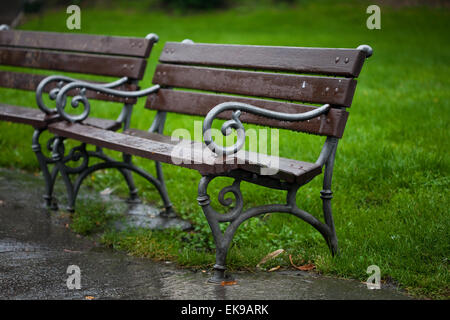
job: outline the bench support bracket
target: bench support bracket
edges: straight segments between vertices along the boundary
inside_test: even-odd
[[[225,274],[226,268],[226,257],[233,237],[240,224],[246,220],[262,214],[279,212],[291,214],[303,220],[311,225],[322,234],[328,245],[333,256],[338,252],[337,240],[331,211],[331,192],[328,188],[321,191],[325,220],[325,224],[307,212],[297,207],[296,194],[301,185],[295,184],[285,184],[279,188],[287,191],[286,204],[270,204],[255,207],[243,210],[244,203],[242,194],[240,189],[241,179],[237,178],[239,175],[227,175],[234,178],[233,184],[224,188],[219,192],[218,199],[220,204],[231,208],[228,212],[224,214],[218,212],[211,206],[211,202],[207,190],[209,183],[219,175],[205,175],[201,178],[198,189],[198,196],[197,200],[205,215],[212,232],[216,247],[216,261],[213,275],[209,282],[219,284],[223,281],[229,281],[229,276]],[[220,223],[230,223],[223,233],[221,230]],[[224,198],[227,193],[231,193],[234,197],[234,205],[232,208],[233,198]]]
[[[154,185],[160,194],[163,201],[165,210],[161,214],[170,218],[174,215],[171,202],[163,185],[158,179],[133,164],[131,160],[131,156],[125,154],[123,161],[117,161],[105,155],[100,147],[93,151],[86,150],[86,144],[84,143],[70,150],[66,157],[63,142],[66,138],[56,136],[52,148],[52,162],[56,164],[57,170],[61,175],[65,184],[68,198],[68,211],[74,211],[76,199],[80,188],[85,178],[96,171],[111,168],[116,168],[124,177],[130,191],[130,200],[132,201],[137,198],[137,190],[132,179],[131,172],[138,174]],[[72,167],[67,164],[72,161],[82,161],[77,167]],[[89,166],[89,164],[91,158],[99,159],[103,161]],[[70,175],[76,175],[75,181],[70,180]]]

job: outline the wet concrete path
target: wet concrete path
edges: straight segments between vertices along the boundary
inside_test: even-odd
[[[228,299],[239,300],[270,299],[274,300],[297,299],[409,299],[406,295],[392,287],[385,287],[380,290],[368,290],[365,285],[357,281],[335,279],[321,276],[312,273],[296,271],[244,273],[234,273],[239,284],[231,286],[224,286],[207,284],[208,273],[178,268],[170,263],[162,263],[134,257],[102,247],[92,240],[78,236],[65,227],[65,223],[57,213],[42,208],[41,195],[43,188],[41,177],[15,171],[0,169],[0,299],[84,299],[89,295],[97,299]],[[81,289],[68,289],[66,283],[68,277],[67,268],[71,265],[78,265],[81,271]]]

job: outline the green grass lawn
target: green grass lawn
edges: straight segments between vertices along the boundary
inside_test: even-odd
[[[333,181],[333,208],[341,255],[332,259],[321,235],[307,224],[294,217],[281,214],[273,214],[247,221],[237,232],[228,260],[231,269],[255,270],[255,265],[268,253],[283,247],[286,253],[262,266],[266,269],[280,264],[284,268],[290,268],[288,256],[292,255],[295,265],[312,260],[320,273],[365,281],[367,266],[374,264],[380,267],[383,280],[396,283],[416,297],[446,299],[450,297],[449,258],[450,254],[449,181],[450,65],[449,10],[424,7],[381,8],[381,30],[368,30],[365,24],[367,3],[361,2],[302,1],[298,6],[255,7],[243,6],[221,11],[183,15],[153,11],[137,4],[126,10],[115,8],[82,8],[81,32],[86,33],[143,37],[152,31],[160,35],[160,42],[154,48],[142,86],[149,86],[154,68],[165,41],[179,41],[188,38],[198,42],[267,45],[354,48],[361,44],[370,44],[375,53],[363,66],[344,136],[338,148]],[[195,171],[168,165],[163,166],[171,199],[179,215],[195,225],[193,232],[132,230],[119,233],[108,228],[108,216],[101,205],[79,202],[73,225],[73,230],[89,234],[90,225],[97,227],[104,225],[104,243],[140,256],[178,261],[179,265],[202,268],[211,267],[214,262],[213,244],[208,225],[196,200],[196,187],[201,176]],[[31,127],[1,122],[0,127],[0,166],[21,168],[37,172],[38,166],[31,149]],[[313,162],[318,156],[323,138],[280,130],[280,155]],[[30,17],[20,29],[70,32],[65,27],[66,12],[62,9],[47,12],[41,16]],[[321,178],[317,179],[299,191],[298,204],[321,219]],[[242,189],[247,206],[284,201],[284,193],[245,184]],[[126,196],[126,186],[118,173],[110,170],[96,174],[88,184],[100,191],[110,185],[119,186],[115,193]],[[34,94],[15,90],[0,89],[0,102],[34,107]],[[131,127],[148,129],[155,112],[143,109],[144,99],[140,99],[134,111]],[[95,101],[92,105],[94,116],[116,117],[120,111],[120,105]],[[194,118],[171,114],[168,118],[165,134],[183,126],[192,131]],[[156,191],[137,177],[142,197],[148,201],[160,203]],[[226,178],[211,184],[209,195],[216,197]],[[135,163],[154,173],[154,166],[151,161],[136,158]]]

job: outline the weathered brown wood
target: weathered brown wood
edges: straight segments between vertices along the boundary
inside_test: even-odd
[[[177,87],[202,90],[262,97],[317,103],[326,103],[350,107],[356,85],[356,80],[352,79],[310,76],[304,76],[298,75],[247,71],[186,66],[163,64],[159,64],[156,69],[153,79],[153,83],[165,86]]]
[[[103,130],[88,126],[81,125],[76,123],[73,124],[63,121],[62,122],[53,124],[48,127],[50,132],[64,137],[73,139],[90,144],[129,154],[167,163],[172,163],[172,151],[175,145],[147,139],[141,137]],[[185,167],[196,168],[205,167],[205,164],[191,164],[183,162],[179,164]],[[210,166],[211,170],[216,167]]]
[[[43,75],[9,71],[0,71],[0,87],[17,89],[35,91],[39,83],[47,76]],[[127,99],[96,92],[97,91],[87,90],[86,95],[89,99],[129,103],[133,104],[136,103],[137,99],[131,98]],[[130,91],[139,90],[138,86],[134,84],[125,84],[115,88],[116,90]],[[43,91],[47,92],[56,87],[57,83],[53,82],[47,85]],[[79,94],[79,89],[75,89],[68,92],[69,97]],[[101,82],[86,81],[93,83],[99,83]],[[83,81],[85,80],[81,79],[79,80]]]
[[[172,139],[172,137],[161,134],[156,133],[137,129],[128,129],[123,131],[123,133],[129,135],[143,138],[168,144],[172,144],[175,145],[180,141],[177,139]]]
[[[61,121],[53,124],[49,125],[49,131],[60,136],[73,139],[90,144],[162,162],[174,164],[200,171],[202,174],[211,173],[219,174],[240,168],[246,170],[257,171],[266,166],[266,164],[258,154],[256,157],[251,158],[250,153],[246,152],[236,155],[232,155],[224,159],[216,156],[206,147],[202,143],[191,141],[185,141],[185,149],[178,144],[168,140],[170,138],[165,136],[155,137],[159,134],[153,133],[139,132],[136,130],[127,131],[123,133],[112,132],[88,126]],[[292,181],[303,181],[321,173],[321,169],[318,165],[289,159],[279,158],[279,171],[274,176]],[[196,146],[196,150],[191,152],[192,146]],[[199,160],[196,164],[195,159],[202,159],[201,164]],[[189,152],[182,152],[187,149]]]
[[[223,102],[232,101],[246,103],[269,110],[287,113],[300,113],[310,111],[315,107],[291,103],[281,102],[270,100],[256,99],[226,95],[209,94],[168,89],[160,89],[156,94],[152,94],[147,97],[146,108],[171,112],[193,115],[205,116],[213,107]],[[243,112],[241,115],[240,120],[244,122],[297,131],[326,136],[341,137],[349,114],[345,110],[332,108],[327,114],[307,121],[299,121],[293,122],[276,120]],[[231,119],[231,112],[225,112],[218,116],[224,119]]]
[[[122,124],[121,123],[114,120],[113,120],[98,118],[89,117],[82,121],[83,125],[87,125],[101,129],[108,130],[116,131],[120,129]]]
[[[262,69],[282,71],[293,71],[303,73],[311,73],[357,77],[361,70],[365,56],[360,50],[352,49],[305,48],[299,47],[287,47],[265,46],[210,44],[186,44],[174,42],[166,42],[163,51],[159,60],[162,62],[211,66],[220,66],[241,68]]]
[[[28,124],[36,128],[45,128],[49,124],[61,120],[58,114],[47,115],[38,109],[19,106],[8,105],[4,104],[0,104],[0,120],[11,122],[18,123]],[[115,131],[121,128],[121,124],[113,120],[89,117],[83,121],[83,124],[106,130],[113,130]]]
[[[113,56],[105,56],[94,54],[64,53],[51,51],[24,49],[22,48],[0,47],[0,65],[6,65],[17,66],[61,71],[90,74],[121,77],[125,76],[135,79],[142,79],[146,65],[146,60],[138,58]]]
[[[263,167],[265,171],[270,168],[274,170],[268,177],[286,181],[291,183],[304,184],[308,182],[313,178],[322,173],[322,167],[317,164],[279,157],[264,155],[253,152],[244,151],[237,154],[235,157],[241,160],[245,164],[240,164],[239,168],[259,175],[264,174]],[[255,162],[250,160],[253,159],[259,159]],[[267,167],[262,163],[269,163]]]
[[[5,46],[55,50],[114,55],[132,56],[144,58],[148,57],[154,42],[153,40],[148,40],[144,38],[126,37],[108,36],[65,33],[29,31],[15,30],[5,30],[0,33],[0,45]]]
[[[215,163],[208,166],[198,164],[192,168],[204,173],[222,173],[237,169],[241,169],[261,175],[263,167],[266,171],[269,167],[276,168],[268,177],[275,179],[284,180],[293,183],[304,184],[322,172],[321,166],[317,164],[294,160],[281,157],[270,156],[263,154],[243,150],[238,153],[230,156],[222,160],[215,160]],[[134,129],[128,129],[122,133],[175,146],[182,141],[161,134]],[[211,154],[208,148],[201,142],[184,140],[184,145],[202,151],[207,155]],[[184,161],[200,159],[188,154],[184,156]]]
[[[8,105],[4,104],[0,104],[0,120],[17,123],[21,123],[30,125],[36,128],[45,128],[48,123],[59,120],[59,116],[55,114],[56,115],[50,115],[48,116],[38,109],[16,106]]]

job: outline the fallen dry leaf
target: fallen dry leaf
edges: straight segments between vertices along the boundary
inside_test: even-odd
[[[237,281],[222,281],[221,284],[222,286],[231,285],[236,285],[237,283]]]
[[[268,272],[272,272],[277,270],[280,269],[281,266],[279,265],[277,266],[272,268],[268,270]]]
[[[96,298],[92,296],[85,296],[85,299],[88,300],[93,300]]]
[[[272,252],[265,256],[256,266],[258,268],[263,264],[267,262],[267,261],[272,259],[276,257],[285,251],[284,249],[279,249],[277,250]]]
[[[291,254],[290,256],[289,254],[289,259],[292,266],[297,269],[301,271],[309,271],[315,269],[316,267],[313,263],[309,263],[301,266],[297,266],[293,263]]]
[[[315,265],[311,263],[312,264],[308,264],[301,266],[295,267],[299,270],[304,271],[309,271],[315,269],[316,267]]]

